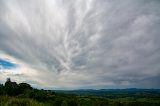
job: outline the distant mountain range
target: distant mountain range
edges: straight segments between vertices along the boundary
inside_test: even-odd
[[[160,89],[148,89],[134,88],[128,88],[124,89],[101,89],[97,90],[93,89],[85,89],[71,90],[55,90],[53,91],[59,93],[74,94],[88,94],[86,95],[90,94],[93,95],[91,94],[96,95],[100,95],[98,94],[102,95],[100,94],[115,93],[115,94],[119,93],[117,94],[122,93],[156,93],[160,94]]]

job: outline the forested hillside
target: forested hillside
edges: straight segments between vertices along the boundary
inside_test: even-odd
[[[0,83],[0,106],[160,106],[160,92],[159,92],[152,90],[144,90],[139,91],[134,90],[134,92],[128,92],[133,90],[128,90],[130,91],[121,90],[117,92],[114,90],[89,90],[61,91],[57,91],[45,90],[41,89],[41,90],[33,88],[28,84],[26,83],[21,83],[17,84],[16,82],[12,82],[9,77],[4,85]]]

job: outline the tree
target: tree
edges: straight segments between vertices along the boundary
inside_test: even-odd
[[[9,78],[8,77],[6,82],[11,82],[11,79]]]
[[[29,84],[25,83],[20,83],[19,86],[19,92],[22,93],[23,93],[28,90],[32,90],[32,88]]]
[[[75,99],[71,99],[68,103],[69,106],[78,106],[77,101]]]
[[[4,93],[4,88],[3,84],[0,84],[0,95],[3,95]]]
[[[8,95],[13,96],[17,95],[19,93],[18,89],[19,87],[17,83],[15,82],[11,82],[11,79],[9,78],[8,77],[6,83],[5,81],[5,85],[4,88],[5,86],[5,91]]]
[[[61,106],[68,106],[68,104],[66,100],[64,100],[61,104]]]

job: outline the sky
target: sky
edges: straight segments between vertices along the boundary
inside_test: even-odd
[[[17,82],[26,82],[32,85],[33,87],[49,89],[98,89],[121,88],[160,88],[160,0],[83,0],[9,0],[0,0],[0,83],[4,83],[8,77]]]

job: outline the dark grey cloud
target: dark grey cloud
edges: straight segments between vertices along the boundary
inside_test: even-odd
[[[30,81],[25,77],[28,82],[37,82],[38,86],[43,85],[47,87],[66,88],[82,88],[80,87],[89,88],[108,88],[115,87],[120,88],[131,87],[160,88],[159,84],[160,66],[159,68],[160,60],[160,38],[159,34],[160,20],[160,0],[125,0],[121,1],[115,0],[69,0],[71,1],[63,0],[39,0],[39,3],[35,0],[8,1],[2,0],[0,2],[0,51],[16,59],[24,64],[25,68],[31,69],[35,72],[34,76],[30,76]],[[150,82],[154,80],[154,84]]]

